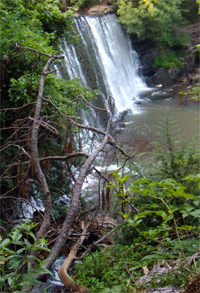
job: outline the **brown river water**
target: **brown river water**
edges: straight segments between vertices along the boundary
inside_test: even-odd
[[[142,151],[149,149],[149,143],[153,142],[158,141],[157,131],[156,127],[161,125],[166,117],[170,124],[175,125],[171,130],[172,138],[177,139],[191,140],[195,136],[197,137],[196,141],[200,147],[200,103],[189,102],[185,101],[180,104],[179,100],[171,98],[168,99],[151,101],[145,101],[140,104],[136,106],[134,113],[128,112],[125,116],[123,120],[116,131],[116,138],[117,142],[121,145],[127,145],[134,148],[140,147],[143,145]]]

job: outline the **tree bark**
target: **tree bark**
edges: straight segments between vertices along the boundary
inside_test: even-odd
[[[38,148],[38,135],[40,124],[40,111],[41,111],[43,95],[45,82],[45,78],[48,73],[48,69],[51,64],[54,60],[55,59],[60,58],[60,56],[53,55],[50,58],[47,62],[43,70],[40,81],[38,94],[35,108],[34,117],[32,128],[31,141],[31,159],[34,170],[42,190],[44,198],[44,206],[45,208],[43,221],[38,232],[37,233],[37,239],[41,238],[47,230],[50,224],[51,204],[51,198],[50,193],[46,179],[41,167],[40,162]]]
[[[110,117],[104,139],[102,141],[93,153],[87,158],[85,162],[81,168],[72,191],[72,197],[70,206],[64,222],[59,236],[52,249],[51,253],[47,259],[47,261],[44,266],[46,268],[50,268],[58,256],[61,249],[68,238],[70,233],[71,226],[75,217],[78,207],[79,199],[81,195],[81,191],[84,181],[87,176],[90,169],[94,161],[98,155],[103,149],[104,147],[108,142],[109,138],[109,134],[108,134],[110,127],[111,121],[111,117]]]

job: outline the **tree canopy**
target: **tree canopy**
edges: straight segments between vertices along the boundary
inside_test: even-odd
[[[137,35],[139,39],[143,40],[145,39],[149,39],[153,40],[156,44],[161,45],[165,45],[171,47],[183,45],[185,41],[185,36],[177,31],[177,29],[184,24],[186,20],[183,16],[182,12],[182,3],[186,1],[178,0],[142,0],[138,1],[120,0],[117,12],[119,16],[119,21],[124,24],[126,29],[128,33],[133,33]],[[194,3],[196,6],[192,5],[194,12],[197,6],[198,5]],[[189,8],[187,5],[187,9]]]

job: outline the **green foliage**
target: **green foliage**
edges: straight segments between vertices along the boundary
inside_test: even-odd
[[[183,54],[179,52],[178,53],[174,51],[171,51],[167,54],[162,54],[156,57],[155,56],[154,63],[154,68],[161,67],[165,69],[174,68],[180,68],[182,67],[182,63],[180,59],[180,57],[183,57]]]
[[[85,99],[93,99],[100,93],[97,91],[93,91],[89,88],[81,86],[78,79],[70,80],[65,80],[56,76],[55,74],[49,74],[46,78],[45,86],[44,91],[44,97],[51,97],[54,104],[58,109],[58,110],[64,114],[73,114],[84,105],[83,100],[78,96],[82,95]],[[16,79],[11,77],[9,92],[10,96],[13,106],[20,106],[28,102],[32,102],[36,100],[38,92],[38,88],[40,77],[37,73],[29,74],[31,73],[27,73]],[[56,112],[50,107],[46,107],[42,112],[50,115]]]
[[[38,0],[29,1],[23,0],[12,1],[7,1],[1,1],[1,12],[3,17],[1,25],[2,33],[6,33],[9,25],[10,43],[16,42],[21,45],[25,45],[34,48],[42,45],[42,43],[46,40],[47,44],[49,40],[55,39],[55,37],[65,35],[70,38],[73,36],[76,31],[74,27],[73,12],[69,10],[64,13],[61,12],[60,7],[60,0],[44,0],[46,1]],[[39,37],[41,33],[43,40],[38,38]],[[40,47],[43,52],[45,51]],[[38,41],[36,39],[37,37]]]
[[[189,99],[193,100],[197,102],[200,101],[200,84],[197,84],[197,85],[193,87],[189,87],[185,92],[179,92],[179,94],[187,97],[189,96]]]
[[[14,52],[14,48],[15,44],[21,45],[29,47],[40,50],[46,53],[53,53],[52,47],[49,47],[50,40],[53,36],[46,33],[42,31],[41,23],[36,21],[35,19],[22,18],[13,12],[6,10],[1,6],[1,36],[0,34],[1,56],[0,54],[1,60],[4,54],[10,54],[11,52],[17,54]]]
[[[137,35],[139,39],[143,40],[146,39],[150,39],[154,41],[157,45],[163,45],[171,47],[183,45],[186,41],[186,36],[182,34],[176,32],[175,28],[180,27],[184,22],[182,15],[180,10],[181,0],[164,0],[160,1],[150,0],[142,0],[133,4],[131,1],[123,1],[123,0],[119,2],[119,8],[117,12],[119,16],[119,21],[124,24],[128,33],[133,33]]]
[[[74,278],[78,283],[83,284],[93,292],[126,292],[129,290],[133,289],[133,285],[132,280],[129,279],[129,276],[126,268],[132,266],[134,265],[140,267],[139,260],[139,254],[136,254],[133,249],[131,249],[126,246],[118,245],[113,246],[113,247],[105,249],[102,251],[98,251],[90,255],[85,258],[82,264],[77,264],[75,267],[75,274]]]
[[[170,124],[167,119],[165,122],[165,128],[159,129],[164,139],[155,153],[155,162],[152,166],[152,159],[151,161],[152,169],[146,168],[144,173],[145,166],[138,173],[139,179],[133,179],[132,175],[128,176],[120,176],[118,172],[113,173],[116,182],[108,185],[113,191],[113,195],[119,198],[122,204],[126,204],[126,211],[120,214],[124,217],[124,223],[120,227],[119,233],[115,237],[115,246],[94,253],[86,257],[81,265],[76,265],[76,270],[75,279],[82,284],[86,285],[93,292],[113,292],[114,288],[120,292],[137,292],[136,287],[140,286],[147,287],[146,282],[138,286],[134,281],[145,275],[143,269],[147,267],[149,271],[153,270],[156,266],[161,267],[165,262],[173,268],[168,272],[162,275],[158,269],[158,273],[151,273],[151,277],[148,282],[148,286],[157,287],[159,281],[159,287],[172,286],[182,288],[186,287],[191,276],[199,272],[198,265],[200,265],[199,260],[197,266],[193,266],[188,263],[188,259],[197,252],[199,248],[200,216],[200,199],[199,190],[200,186],[199,167],[199,152],[193,143],[187,145],[183,145],[179,142],[174,142],[171,138],[171,129]]]
[[[12,229],[10,233],[8,233],[7,238],[3,239],[0,236],[0,292],[8,292],[8,287],[10,292],[23,292],[21,291],[28,288],[32,285],[37,285],[41,283],[35,277],[40,273],[51,274],[50,271],[43,268],[44,261],[30,254],[35,250],[44,251],[50,252],[47,246],[47,241],[44,239],[37,240],[33,232],[33,229],[37,224],[26,222],[19,225]],[[34,266],[32,262],[32,261],[34,261]]]
[[[143,276],[143,268],[147,267],[150,271],[156,263],[158,264],[166,261],[173,266],[177,262],[181,263],[181,267],[177,269],[175,268],[170,272],[164,275],[152,275],[152,279],[150,283],[152,287],[157,287],[157,283],[159,279],[159,287],[171,285],[176,287],[185,286],[192,275],[199,271],[193,267],[188,268],[187,261],[180,254],[180,247],[176,239],[170,239],[167,224],[159,227],[149,228],[147,231],[141,230],[139,235],[133,238],[132,243],[128,245],[115,244],[114,246],[96,252],[84,258],[83,263],[75,265],[75,273],[74,278],[79,284],[83,284],[93,292],[136,292],[136,287],[139,287],[134,283],[138,278]],[[186,239],[181,241],[182,248],[186,257],[193,255],[199,248],[199,239]],[[132,221],[125,223],[130,232],[136,228]],[[143,284],[144,288],[147,285]]]
[[[17,49],[15,44],[34,49],[40,52],[52,55],[56,53],[58,41],[55,39],[64,35],[70,40],[76,40],[76,31],[75,29],[73,15],[71,11],[64,13],[60,12],[60,1],[56,0],[47,0],[43,1],[39,0],[30,1],[20,0],[15,1],[11,0],[12,1],[0,1],[0,8],[1,23],[0,32],[0,45],[1,49],[0,56],[0,61],[4,55],[8,56],[8,62],[2,67],[4,80],[2,81],[4,86],[3,94],[9,84],[11,77],[17,79],[22,75],[27,74],[39,74],[45,63],[46,58],[41,58],[39,57],[31,51]]]
[[[200,0],[196,0],[196,2],[198,6],[198,14],[200,14]]]

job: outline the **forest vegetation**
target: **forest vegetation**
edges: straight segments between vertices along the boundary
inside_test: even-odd
[[[92,109],[107,112],[107,125],[103,130],[91,125],[85,125],[81,118],[83,113],[93,107],[92,102],[100,95],[98,91],[82,86],[78,79],[66,80],[56,75],[56,68],[63,59],[59,46],[59,40],[64,37],[70,42],[77,43],[79,39],[74,22],[74,12],[97,2],[86,0],[2,0],[0,4],[1,23],[0,27],[1,105],[0,119],[1,123],[0,148],[1,152],[0,239],[0,292],[32,292],[33,288],[45,283],[45,275],[51,275],[50,268],[60,254],[70,255],[63,270],[67,269],[76,256],[84,255],[83,261],[71,270],[72,280],[66,272],[61,278],[66,287],[82,292],[88,288],[88,292],[136,292],[137,288],[174,286],[183,290],[187,288],[190,280],[199,274],[200,184],[200,152],[195,141],[182,141],[174,136],[176,126],[166,119],[158,130],[160,142],[154,145],[153,151],[137,156],[122,149],[109,134],[112,116],[112,103],[108,96],[105,109]],[[197,21],[200,1],[172,0],[113,1],[120,21],[129,33],[135,34],[142,40],[152,39],[163,53],[158,66],[163,64],[169,56],[173,56],[171,63],[175,62],[183,49],[187,52],[187,42],[189,37],[179,32],[179,28]],[[103,206],[88,206],[82,192],[82,187],[85,179],[94,169],[94,162],[102,152],[105,156],[111,147],[115,155],[113,161],[120,162],[120,169],[111,175],[112,180],[108,180],[96,171],[105,181],[104,189],[98,191]],[[31,220],[27,215],[27,206],[33,206],[35,201],[40,201],[45,209],[35,211]],[[104,225],[104,220],[98,225],[101,211],[105,217],[110,214],[115,223],[109,227]],[[183,94],[191,95],[193,99],[198,100],[200,86],[196,85]],[[90,145],[88,152],[83,151],[84,142]],[[198,57],[200,52],[198,45],[194,54]]]

